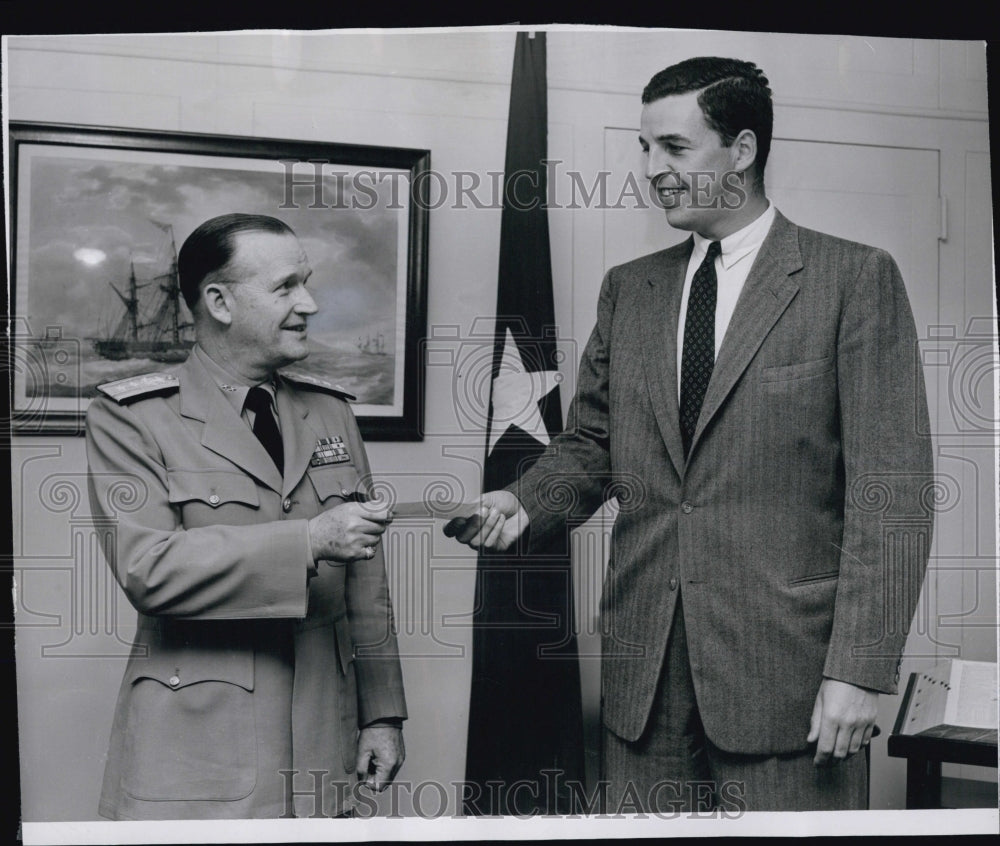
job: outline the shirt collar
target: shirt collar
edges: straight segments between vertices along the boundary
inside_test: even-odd
[[[760,247],[767,235],[775,217],[775,207],[769,202],[765,211],[751,223],[721,240],[721,253],[720,258],[724,269],[728,270],[735,264]],[[693,233],[694,241],[693,257],[699,261],[706,253],[711,240],[697,233]]]
[[[192,351],[209,375],[219,388],[221,393],[232,406],[238,414],[242,415],[247,395],[252,385],[247,384],[209,356],[200,345],[195,344]],[[268,380],[260,384],[271,396],[273,404],[275,397],[275,391],[273,380]]]

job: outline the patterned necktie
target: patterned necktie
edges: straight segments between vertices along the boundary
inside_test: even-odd
[[[249,389],[244,405],[255,413],[253,432],[268,452],[278,469],[279,473],[283,473],[283,448],[281,436],[276,420],[272,411],[271,396],[268,391],[259,386]]]
[[[717,278],[714,261],[721,251],[721,242],[714,241],[709,244],[706,256],[693,276],[688,300],[683,339],[680,402],[680,421],[682,438],[685,455],[689,453],[700,412],[714,366],[715,354],[715,318],[717,295]]]

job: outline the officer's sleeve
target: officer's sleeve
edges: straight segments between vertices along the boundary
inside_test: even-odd
[[[354,649],[358,696],[358,725],[363,728],[377,721],[407,718],[407,713],[393,611],[388,589],[383,543],[376,545],[376,555],[370,560],[360,560],[347,565],[345,596]],[[347,425],[348,437],[362,479],[369,479],[370,469],[361,436],[352,415]]]
[[[86,436],[92,514],[109,530],[104,552],[117,579],[133,606],[143,614],[195,619],[288,618],[305,617],[307,597],[307,572],[300,562],[312,559],[306,520],[277,521],[250,525],[220,525],[185,529],[169,501],[166,468],[155,438],[133,410],[102,397],[94,400],[88,410]]]

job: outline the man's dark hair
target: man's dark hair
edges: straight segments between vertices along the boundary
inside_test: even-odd
[[[235,250],[234,236],[240,233],[256,231],[277,234],[294,234],[293,230],[283,221],[269,216],[238,213],[232,213],[213,218],[199,225],[186,239],[178,253],[178,269],[180,290],[188,307],[193,310],[199,298],[201,284],[207,276],[225,266],[231,259]]]
[[[695,57],[672,65],[654,75],[642,92],[642,103],[647,104],[671,95],[700,91],[697,100],[707,124],[718,133],[725,147],[731,145],[740,132],[747,129],[753,131],[757,140],[757,173],[762,178],[770,148],[773,126],[773,107],[768,80],[761,70],[752,62],[716,57]]]

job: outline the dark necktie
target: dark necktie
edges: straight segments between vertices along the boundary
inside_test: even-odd
[[[268,391],[259,386],[249,389],[244,405],[255,413],[253,432],[268,452],[278,469],[279,473],[283,473],[283,449],[281,436],[276,420],[272,411],[271,396]]]
[[[717,295],[717,278],[714,261],[721,251],[721,242],[714,241],[709,244],[707,254],[693,276],[687,305],[682,352],[680,404],[680,425],[685,456],[689,453],[700,412],[714,366],[715,354],[715,318]]]

